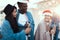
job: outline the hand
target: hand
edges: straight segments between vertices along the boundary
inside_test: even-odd
[[[0,33],[0,38],[1,40],[2,36]]]
[[[31,27],[30,29],[29,27],[25,29],[25,33],[28,34],[30,33],[31,29]]]
[[[51,32],[51,34],[55,34],[55,30],[52,29]]]
[[[56,30],[56,26],[55,24],[52,30],[51,29],[51,34],[55,34]]]
[[[27,27],[25,28],[30,27],[30,23],[26,22],[25,27]]]
[[[31,30],[30,25],[30,23],[26,22],[25,27],[27,28],[25,30],[26,34],[29,34]]]

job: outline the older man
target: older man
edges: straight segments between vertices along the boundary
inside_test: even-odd
[[[39,24],[37,28],[36,33],[35,33],[35,40],[51,40],[50,34],[51,34],[55,32],[55,28],[51,29],[50,25],[51,26],[51,22],[52,22],[52,12],[50,10],[45,10],[45,11],[43,11],[44,19]],[[52,31],[54,29],[54,31]],[[51,30],[50,29],[51,29]]]

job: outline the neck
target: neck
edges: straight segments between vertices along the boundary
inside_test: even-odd
[[[23,14],[27,12],[26,10],[26,12],[19,10],[18,9],[19,13]]]

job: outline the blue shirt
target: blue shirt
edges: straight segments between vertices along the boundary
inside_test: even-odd
[[[17,33],[13,33],[13,31],[10,24],[8,20],[5,19],[3,22],[3,23],[1,27],[3,27],[1,29],[2,39],[0,39],[1,40],[26,40],[26,34],[24,30],[21,31]],[[30,40],[34,40],[34,21],[32,16],[30,12],[26,12],[28,13],[26,14],[28,18],[31,25],[29,26],[31,26],[31,30],[30,35],[31,35]],[[17,21],[19,17],[19,12],[17,15]],[[17,25],[22,26],[20,24]]]

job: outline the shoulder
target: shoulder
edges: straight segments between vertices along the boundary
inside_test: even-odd
[[[44,19],[42,19],[39,23],[39,25],[44,24]]]
[[[29,11],[27,11],[27,13],[32,13]]]
[[[4,19],[3,23],[7,23],[5,24],[9,23],[9,21],[5,19]]]
[[[5,19],[3,22],[2,26],[1,24],[2,28],[1,27],[2,31],[3,32],[7,32],[7,35],[9,33],[13,33],[11,27],[11,26],[8,20]]]
[[[27,10],[27,15],[31,17],[32,17],[32,13],[28,11]]]
[[[8,26],[10,24],[8,20],[4,19],[2,25],[3,27],[3,25],[6,26],[7,25]]]
[[[27,11],[28,12],[26,13],[31,15],[31,12]]]

